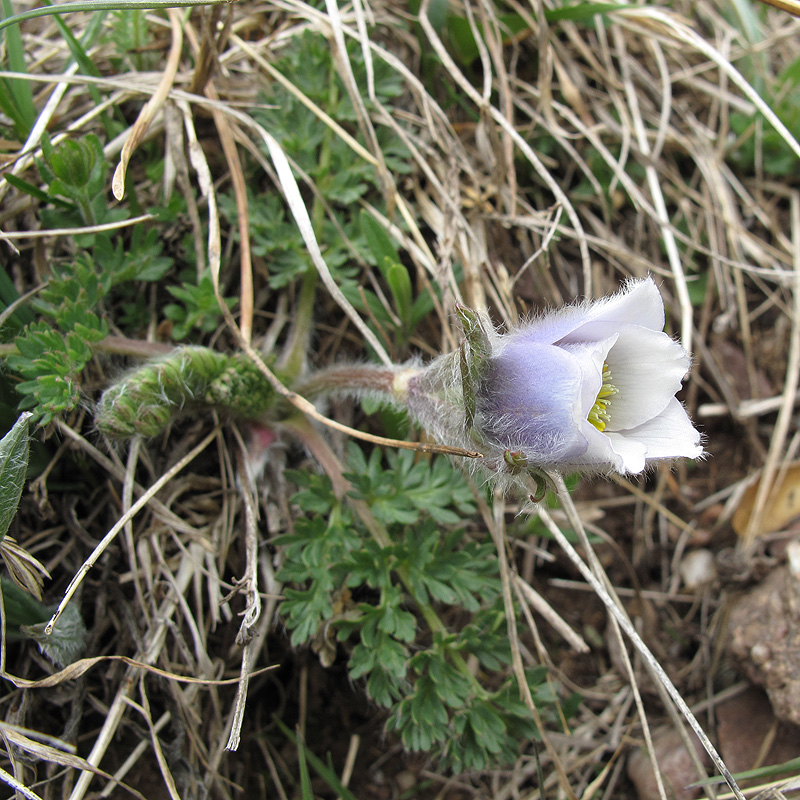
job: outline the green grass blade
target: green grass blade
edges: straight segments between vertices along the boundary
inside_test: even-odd
[[[12,79],[0,81],[0,108],[13,120],[18,137],[25,139],[35,121],[37,114],[33,99],[33,92],[29,81]],[[8,68],[12,71],[27,75],[27,70],[22,36],[18,26],[11,26],[5,33]],[[3,20],[0,24],[0,29],[5,28],[13,17],[13,10],[9,0],[2,0],[2,12]]]
[[[300,775],[302,800],[314,800],[313,789],[312,791],[310,775],[306,758],[305,746],[303,740],[298,736],[295,741],[298,755],[298,764]]]
[[[61,3],[54,6],[35,8],[6,18],[0,21],[0,31],[18,23],[44,16],[57,15],[71,13],[138,9],[153,10],[158,9],[194,7],[208,5],[222,5],[230,0],[86,0],[77,2]]]
[[[89,57],[82,43],[75,37],[70,28],[59,15],[56,15],[54,20],[66,42],[74,59],[78,64],[82,73],[96,77],[100,77],[100,72]],[[96,87],[89,84],[89,89],[94,91],[92,94],[94,100],[99,101],[100,94]]]
[[[298,749],[298,755],[303,762],[307,761],[315,771],[342,800],[357,800],[356,796],[342,784],[334,770],[312,753],[307,751],[294,733],[278,719],[274,718],[277,725],[284,734]],[[301,766],[301,782],[303,769]]]

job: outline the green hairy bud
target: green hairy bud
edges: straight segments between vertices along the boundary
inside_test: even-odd
[[[181,347],[165,356],[154,360],[135,370],[105,391],[98,404],[95,421],[99,430],[111,437],[156,436],[177,416],[190,409],[211,408],[249,419],[261,416],[271,405],[275,393],[253,362],[243,354],[227,355],[202,347]]]

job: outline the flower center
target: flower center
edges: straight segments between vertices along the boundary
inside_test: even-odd
[[[602,373],[602,384],[593,406],[588,415],[587,419],[598,431],[603,432],[610,421],[609,407],[611,403],[610,397],[619,392],[612,382],[613,379],[608,365],[604,362]]]

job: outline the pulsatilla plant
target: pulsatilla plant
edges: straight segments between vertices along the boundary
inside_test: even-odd
[[[285,585],[282,615],[295,646],[309,642],[325,664],[343,650],[352,679],[364,679],[371,699],[390,710],[388,723],[408,748],[438,751],[454,769],[478,769],[514,758],[520,740],[536,735],[528,709],[521,703],[513,682],[503,678],[510,655],[495,549],[461,522],[473,512],[473,497],[462,473],[443,457],[421,462],[412,453],[374,450],[368,459],[352,444],[347,459],[348,497],[338,496],[329,477],[295,471],[288,475],[299,488],[292,501],[300,513],[290,532],[273,541],[284,554],[280,576]],[[475,451],[479,468],[509,489],[526,474],[541,482],[549,473],[638,473],[655,462],[702,455],[701,439],[675,395],[690,364],[686,351],[663,332],[664,306],[653,279],[630,282],[615,296],[559,310],[500,335],[484,314],[458,309],[465,335],[460,349],[424,365],[409,363],[390,366],[342,365],[302,375],[291,388],[311,399],[333,394],[382,399],[402,409],[439,444]],[[199,348],[183,348],[135,372],[106,392],[99,405],[98,427],[114,436],[140,432],[154,435],[174,412],[190,404],[208,403],[277,429],[286,411],[271,387],[243,356],[222,357]],[[557,698],[543,671],[535,670],[526,677],[545,719]],[[468,615],[456,634],[441,620],[442,608]],[[183,389],[172,391],[166,387],[173,378]],[[159,403],[166,407],[162,415],[152,413]]]

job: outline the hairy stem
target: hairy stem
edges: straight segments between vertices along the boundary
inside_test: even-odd
[[[361,365],[342,365],[325,369],[306,376],[295,385],[295,391],[310,400],[333,395],[347,395],[359,397],[366,395],[379,395],[390,401],[397,401],[401,399],[396,386],[396,380],[399,374],[409,368],[401,366],[389,368],[383,366]]]

